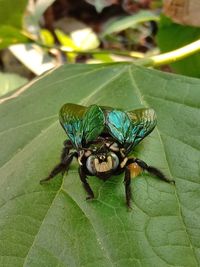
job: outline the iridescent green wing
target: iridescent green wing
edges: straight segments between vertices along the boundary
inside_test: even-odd
[[[132,148],[136,145],[151,132],[154,128],[156,124],[156,117],[155,113],[153,109],[139,109],[127,112],[126,112],[116,109],[109,112],[108,113],[106,117],[106,125],[108,129],[110,134],[117,140],[126,147]]]
[[[72,143],[77,147],[81,147],[83,137],[82,124],[83,117],[87,109],[88,108],[80,105],[78,105],[69,103],[65,103],[61,108],[59,114],[59,119],[61,124],[63,128],[67,134]]]
[[[136,131],[135,130],[136,134],[134,141],[134,146],[138,144],[141,141],[148,135],[152,132],[155,127],[157,123],[157,121],[156,114],[154,110],[150,108],[141,108],[143,109],[139,109],[127,112],[128,115],[132,123],[133,127],[133,130],[135,127]]]
[[[102,132],[105,126],[105,119],[104,114],[102,110],[99,106],[95,105],[91,105],[87,110],[84,116],[83,121],[84,139],[85,137],[86,143],[87,143],[96,139]]]
[[[86,144],[90,141],[95,140],[100,134],[103,130],[104,126],[104,115],[100,107],[96,105],[94,105],[87,107],[79,105],[68,103],[63,105],[60,111],[59,116],[60,122],[62,126],[67,134],[69,138],[76,148],[80,148]]]

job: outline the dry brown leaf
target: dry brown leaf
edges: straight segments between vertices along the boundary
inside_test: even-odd
[[[195,26],[199,27],[200,25],[200,1],[198,0],[164,0],[164,14],[168,16],[175,22],[186,25]]]

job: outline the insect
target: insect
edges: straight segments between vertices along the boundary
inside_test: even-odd
[[[167,182],[174,182],[166,177],[161,171],[154,167],[148,165],[142,160],[129,156],[133,151],[135,146],[139,143],[148,135],[152,132],[156,125],[156,115],[154,110],[149,108],[144,108],[126,112],[119,109],[108,107],[103,107],[96,105],[91,105],[89,107],[68,103],[62,106],[59,115],[60,122],[69,139],[64,142],[64,147],[62,151],[60,163],[53,168],[48,177],[39,182],[44,183],[50,180],[60,172],[64,173],[68,171],[70,165],[74,157],[77,158],[79,165],[79,173],[80,179],[88,196],[87,199],[94,199],[94,194],[88,182],[88,176],[95,176],[105,181],[113,175],[124,173],[124,178],[126,202],[127,206],[130,207],[131,195],[131,166],[137,167]]]

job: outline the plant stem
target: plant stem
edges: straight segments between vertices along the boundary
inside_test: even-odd
[[[57,46],[51,47],[37,42],[37,44],[41,46],[49,49],[54,48],[66,53],[88,54],[112,54],[124,56],[136,59],[137,57],[137,60],[133,60],[135,64],[144,66],[149,67],[157,67],[163,65],[169,64],[185,58],[200,51],[200,39],[198,40],[193,42],[187,45],[172,51],[158,55],[151,56],[145,58],[143,53],[132,51],[107,50],[100,50],[100,49],[84,51],[76,51],[64,46]]]
[[[111,50],[106,50],[104,49],[100,50],[96,49],[85,51],[77,50],[79,51],[73,50],[70,51],[68,47],[62,46],[57,49],[61,50],[63,52],[71,53],[69,52],[80,54],[112,54],[125,56],[129,57],[138,58],[143,58],[144,56],[144,54],[140,52],[134,51],[127,51]]]
[[[38,45],[44,48],[49,49],[56,49],[60,51],[65,53],[69,53],[82,54],[82,55],[87,54],[91,55],[96,54],[112,54],[119,55],[127,57],[135,58],[139,58],[140,59],[144,57],[144,54],[140,52],[134,51],[127,51],[113,50],[97,49],[81,51],[82,50],[75,50],[71,48],[64,46],[59,46],[57,45],[53,46],[49,46],[44,44],[40,42],[34,42]]]
[[[145,66],[150,66],[155,67],[172,63],[185,58],[200,51],[200,39],[198,40],[193,42],[189,44],[178,49],[174,50],[170,52],[165,53],[158,55],[153,56],[146,58],[140,59],[134,62],[135,64]]]

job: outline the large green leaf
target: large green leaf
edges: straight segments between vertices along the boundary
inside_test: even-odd
[[[199,123],[200,109],[200,80],[173,75],[128,64],[104,65],[66,65],[46,74],[37,80],[17,98],[3,103],[0,107],[0,135],[1,153],[0,188],[0,266],[30,267],[37,266],[96,267],[109,266],[160,267],[175,266],[196,267],[200,265],[200,208],[200,177],[199,172],[200,150]],[[167,176],[176,180],[175,186],[156,179],[147,174],[143,174],[132,181],[133,203],[131,212],[127,211],[124,198],[123,176],[113,177],[105,183],[92,176],[89,181],[95,193],[96,199],[90,202],[85,201],[85,194],[78,176],[77,163],[73,163],[68,174],[62,179],[61,175],[48,184],[41,186],[38,181],[45,177],[58,161],[62,143],[66,136],[58,122],[58,111],[64,102],[72,102],[88,105],[94,103],[109,106],[131,109],[148,106],[155,109],[158,119],[158,125],[151,135],[146,138],[137,147],[136,156],[161,169]]]

